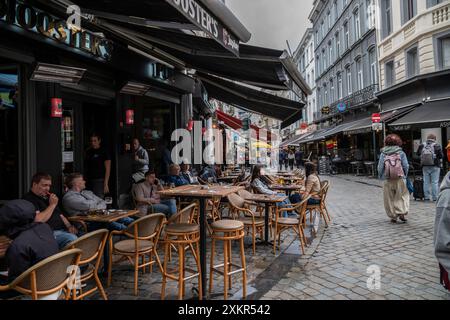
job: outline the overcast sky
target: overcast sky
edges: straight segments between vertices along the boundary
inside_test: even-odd
[[[246,27],[252,33],[252,37],[249,44],[283,50],[287,49],[286,40],[289,41],[292,50],[294,52],[305,31],[311,24],[308,19],[309,14],[312,8],[313,0],[226,0],[226,4]]]

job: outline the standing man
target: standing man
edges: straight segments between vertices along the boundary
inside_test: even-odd
[[[438,196],[439,184],[440,173],[441,159],[443,159],[443,155],[442,148],[436,141],[436,136],[433,134],[429,134],[425,143],[420,146],[417,153],[421,160],[421,164],[423,168],[424,194],[425,200],[437,201]],[[430,186],[431,188],[431,196],[430,193]]]
[[[148,152],[140,145],[140,141],[136,138],[134,138],[133,141],[134,158],[133,165],[133,172],[132,177],[135,183],[138,183],[145,179],[145,173],[150,170],[149,169],[149,159]]]
[[[301,165],[302,167],[302,162],[303,154],[300,149],[301,148],[297,148],[295,154],[295,160],[297,168],[300,169]]]
[[[109,194],[109,183],[111,168],[111,158],[109,154],[101,145],[101,139],[98,134],[95,133],[90,136],[90,148],[86,152],[85,163],[87,183],[89,189],[93,191],[94,194],[100,198],[104,198],[105,194]]]
[[[283,169],[283,165],[285,160],[285,153],[284,149],[281,148],[279,154],[279,163],[280,171],[284,170]]]
[[[67,219],[59,208],[58,205],[59,200],[57,196],[49,191],[52,184],[52,179],[50,175],[46,173],[36,173],[32,179],[32,186],[30,192],[24,195],[23,199],[32,203],[37,211],[35,219],[35,222],[40,223],[46,223],[53,229],[53,234],[60,249],[63,248],[71,242],[77,239],[78,230]]]

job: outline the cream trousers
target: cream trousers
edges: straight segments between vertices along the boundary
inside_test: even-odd
[[[410,202],[410,195],[405,183],[404,179],[396,179],[394,180],[386,180],[384,186],[384,203],[386,214],[392,219],[397,219],[398,215],[404,215],[408,214],[409,210]]]

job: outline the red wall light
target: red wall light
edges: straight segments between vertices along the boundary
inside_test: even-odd
[[[126,125],[133,125],[134,123],[134,110],[132,109],[127,109],[126,112],[126,122],[125,120]]]
[[[62,108],[62,99],[60,98],[52,98],[51,101],[51,117],[54,118],[62,118],[62,113],[63,115]]]

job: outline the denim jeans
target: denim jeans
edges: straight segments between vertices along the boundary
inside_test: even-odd
[[[173,215],[177,212],[176,200],[174,199],[165,199],[167,200],[163,200],[158,204],[153,204],[153,211],[156,213],[163,213],[168,217],[172,216]]]
[[[96,222],[89,222],[88,224],[88,228],[89,232],[90,232],[101,229],[107,229],[110,231],[121,231],[126,229],[128,225],[132,223],[135,220],[129,217],[125,217],[115,222],[106,223]]]
[[[77,239],[77,236],[67,231],[61,230],[55,230],[54,229],[53,234],[58,245],[59,249],[63,249],[66,246],[71,242]]]
[[[426,200],[431,200],[436,201],[438,196],[439,188],[439,186],[440,168],[435,166],[424,166],[423,169],[424,191],[424,196]],[[431,197],[430,194],[430,186],[431,188]]]

